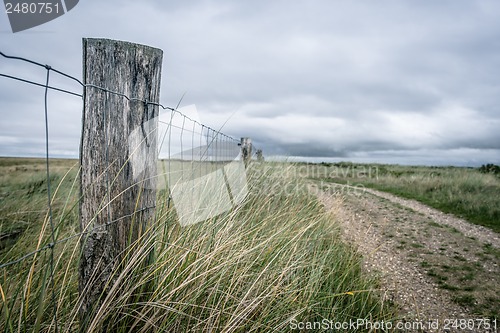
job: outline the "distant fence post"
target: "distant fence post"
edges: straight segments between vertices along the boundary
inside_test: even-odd
[[[248,166],[252,156],[252,143],[250,138],[246,137],[242,138],[241,139],[241,147],[242,157],[246,168]]]
[[[256,152],[257,161],[260,162],[264,162],[264,160],[263,151],[261,149],[257,149]]]
[[[81,297],[80,317],[83,328],[104,299],[112,285],[106,285],[112,274],[117,275],[124,250],[142,234],[154,217],[156,201],[156,180],[158,155],[156,130],[159,108],[143,101],[159,103],[161,67],[163,53],[159,49],[131,43],[105,39],[83,39],[83,78],[85,86],[82,136],[80,151],[81,173],[80,227],[85,234],[81,241],[81,255],[79,271],[79,290]],[[131,100],[111,92],[118,92],[140,100]],[[134,133],[141,133],[141,140],[130,140]]]

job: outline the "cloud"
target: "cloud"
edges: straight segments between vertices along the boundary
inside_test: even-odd
[[[175,106],[184,92],[183,105],[196,104],[202,121],[212,128],[218,128],[228,121],[222,130],[236,137],[249,136],[269,154],[316,157],[369,158],[379,159],[382,154],[395,161],[429,161],[446,160],[463,162],[456,152],[466,151],[476,163],[499,160],[500,82],[496,69],[500,67],[500,2],[492,0],[481,1],[451,0],[430,2],[398,1],[327,1],[289,2],[283,0],[242,2],[206,0],[184,2],[151,0],[140,2],[114,0],[98,4],[84,2],[63,17],[23,33],[11,34],[3,20],[0,47],[4,52],[30,57],[81,78],[81,37],[100,37],[127,40],[164,49],[161,98],[163,104]],[[40,88],[28,88],[0,77],[1,136],[17,139],[0,141],[0,154],[30,154],[41,149],[36,142],[40,137]],[[50,97],[50,126],[55,150],[76,156],[81,118],[81,101],[54,93]],[[0,72],[17,74],[44,82],[45,71],[0,58]],[[82,89],[73,83],[53,75],[50,81],[73,91]]]

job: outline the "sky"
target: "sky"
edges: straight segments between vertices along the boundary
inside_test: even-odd
[[[267,157],[286,156],[291,159],[313,161],[344,161],[410,164],[475,166],[487,163],[500,163],[500,0],[381,0],[377,1],[359,0],[265,0],[246,1],[214,0],[169,1],[151,0],[137,1],[119,0],[97,1],[82,0],[75,8],[55,20],[22,32],[12,33],[6,14],[0,12],[0,50],[6,54],[30,58],[80,78],[82,74],[82,37],[98,37],[129,41],[159,48],[164,51],[160,102],[174,107],[185,93],[181,106],[195,105],[202,123],[217,129],[225,123],[222,132],[235,137],[250,137]],[[44,89],[0,77],[0,156],[42,156],[44,152]],[[50,91],[49,106],[50,154],[55,157],[77,157],[81,130],[82,100],[76,97]],[[45,82],[45,70],[0,57],[0,73]],[[53,77],[51,84],[74,91],[82,88],[66,79]]]

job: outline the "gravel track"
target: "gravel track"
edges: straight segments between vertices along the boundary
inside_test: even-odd
[[[476,326],[471,329],[458,329],[444,330],[444,324],[447,320],[474,319],[478,323],[483,319],[499,318],[500,300],[499,236],[493,231],[431,208],[414,200],[403,199],[394,195],[370,189],[363,189],[341,185],[334,184],[320,190],[315,186],[315,192],[319,199],[341,224],[344,239],[354,244],[363,257],[365,270],[380,277],[382,301],[396,305],[400,320],[412,322],[419,321],[426,323],[430,321],[439,321],[439,329],[426,328],[418,331],[423,332],[497,332],[494,330]]]

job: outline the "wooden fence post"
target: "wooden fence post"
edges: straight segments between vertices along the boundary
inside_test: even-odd
[[[256,152],[257,161],[260,162],[264,162],[264,160],[263,151],[261,149],[257,149]]]
[[[252,156],[252,142],[250,138],[246,137],[245,138],[241,138],[241,145],[242,157],[246,168],[249,164]]]
[[[157,148],[157,123],[159,108],[143,101],[159,103],[161,67],[163,54],[161,50],[147,46],[106,39],[83,39],[83,80],[85,85],[82,135],[80,151],[81,173],[80,227],[85,234],[81,241],[81,256],[79,270],[79,290],[82,301],[80,311],[83,329],[106,296],[119,270],[124,250],[140,236],[154,217],[156,200]],[[132,133],[141,133],[142,140],[130,140]],[[113,92],[117,92],[140,100],[130,100]],[[141,143],[133,146],[129,143],[137,141]]]

